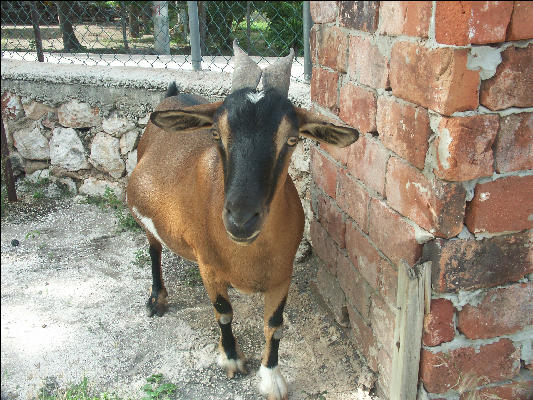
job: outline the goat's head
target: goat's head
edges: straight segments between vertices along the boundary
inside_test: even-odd
[[[156,125],[168,131],[185,133],[197,128],[207,128],[211,130],[221,158],[224,175],[225,200],[222,216],[226,231],[232,240],[244,244],[250,243],[259,235],[273,198],[285,182],[291,154],[301,135],[342,147],[352,144],[358,137],[358,132],[353,128],[338,126],[301,108],[294,107],[287,97],[292,61],[294,53],[263,70],[234,43],[236,63],[231,92],[223,102],[190,107],[180,110],[153,112],[150,120]],[[255,89],[263,75],[263,91]]]

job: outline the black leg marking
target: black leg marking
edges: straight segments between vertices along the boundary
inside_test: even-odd
[[[278,354],[279,344],[280,340],[272,338],[270,343],[270,347],[269,354],[266,367],[270,368],[274,368],[278,363]]]
[[[274,313],[269,320],[268,325],[269,323],[269,327],[274,328],[281,326],[283,323],[283,312],[287,297],[284,297],[283,299],[278,306]]]
[[[222,295],[218,295],[214,304],[213,303],[214,307],[219,314],[230,314],[232,313],[232,309],[231,305]]]
[[[150,244],[149,251],[152,263],[152,276],[153,280],[151,294],[147,302],[148,314],[151,317],[156,314],[159,316],[163,315],[167,308],[167,301],[166,303],[167,292],[163,285],[161,269],[161,249],[151,245]]]
[[[219,325],[221,332],[221,340],[222,346],[228,359],[237,360],[238,356],[237,357],[236,344],[235,339],[233,335],[231,326],[231,322],[226,324],[221,324],[219,321]]]
[[[152,266],[152,279],[153,277],[152,291],[159,291],[163,286],[161,272],[161,250],[154,247],[154,246],[150,245],[149,249],[149,253],[151,258]]]

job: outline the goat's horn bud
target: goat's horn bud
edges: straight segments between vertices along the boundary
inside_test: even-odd
[[[234,62],[234,70],[232,80],[232,92],[244,88],[249,88],[256,89],[261,78],[262,72],[261,68],[239,47],[236,38],[233,43],[234,55],[235,55]]]
[[[271,88],[275,89],[287,98],[289,89],[292,64],[294,56],[294,50],[291,48],[289,55],[279,60],[275,63],[270,65],[263,70],[263,89],[265,90]]]

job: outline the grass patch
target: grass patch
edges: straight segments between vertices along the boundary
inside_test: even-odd
[[[119,232],[128,231],[142,231],[142,228],[137,223],[130,213],[124,202],[117,197],[113,189],[106,187],[105,191],[103,196],[88,196],[85,202],[88,204],[96,205],[103,210],[109,210],[113,212],[118,221]]]
[[[135,251],[135,257],[133,263],[134,266],[139,268],[143,268],[148,265],[149,265],[151,261],[151,257],[150,256],[146,251],[147,250],[139,249]]]
[[[168,400],[177,388],[174,384],[164,381],[162,374],[155,374],[148,378],[147,379],[147,384],[143,386],[143,390],[146,395],[141,400]]]

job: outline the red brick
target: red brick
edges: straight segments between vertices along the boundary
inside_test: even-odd
[[[498,66],[496,70],[496,74],[490,79],[482,81],[481,86],[480,103],[492,110],[501,110],[511,107],[529,107],[533,106],[533,79],[530,78],[533,76],[533,45],[530,44],[527,48],[521,48],[509,47],[501,53],[502,57],[502,61]]]
[[[317,274],[316,286],[320,295],[335,316],[335,320],[343,327],[349,327],[349,320],[346,301],[346,298],[335,276],[329,273],[327,269],[323,267],[319,267]]]
[[[480,385],[512,378],[518,374],[520,367],[520,352],[509,339],[502,339],[497,342],[481,346],[477,349],[470,347],[459,348],[445,353],[443,352],[433,353],[427,350],[423,349],[421,354],[420,377],[427,391],[433,393],[444,393],[451,389],[469,389]]]
[[[311,61],[313,65],[315,65],[317,61],[317,54],[316,56],[317,50],[317,40],[316,42],[317,33],[318,29],[319,31],[320,25],[313,25],[310,31],[310,39]]]
[[[389,305],[392,308],[396,307],[397,301],[398,274],[396,268],[388,262],[384,260],[380,263],[381,268],[380,293],[383,295],[384,299]]]
[[[319,64],[341,72],[346,72],[346,66],[348,42],[347,34],[337,27],[322,26],[317,30],[316,37],[316,41],[318,56],[318,60]]]
[[[371,297],[372,290],[368,283],[360,275],[347,257],[341,254],[337,258],[337,279],[346,296],[348,303],[354,307],[364,318],[369,319]]]
[[[476,116],[443,118],[438,126],[439,134],[435,140],[435,144],[437,159],[437,166],[434,170],[435,174],[440,178],[452,181],[465,181],[481,177],[491,176],[493,172],[493,156],[492,145],[496,137],[499,126],[499,115],[477,115]]]
[[[381,390],[383,394],[390,393],[390,385],[392,378],[392,358],[387,352],[380,348],[378,355],[378,370],[379,374],[378,379],[378,386],[380,390]]]
[[[338,251],[334,241],[318,221],[312,220],[310,226],[310,231],[312,244],[316,255],[324,262],[331,274],[336,275],[336,271],[337,255]]]
[[[373,331],[361,316],[358,311],[356,311],[349,305],[347,307],[353,334],[352,338],[355,343],[357,348],[363,355],[366,359],[368,367],[374,371],[378,371],[378,346]]]
[[[422,340],[424,345],[429,346],[436,346],[442,343],[452,341],[455,335],[455,329],[453,320],[455,309],[451,301],[441,298],[439,299],[432,299],[430,313],[426,314],[424,318],[424,327]]]
[[[326,151],[330,156],[342,165],[346,166],[348,161],[351,146],[349,146],[342,148],[322,142],[321,141],[320,147]]]
[[[382,195],[385,193],[385,180],[387,161],[389,156],[385,148],[379,142],[361,135],[358,141],[351,145],[350,157],[348,163],[348,170],[352,176],[360,180],[368,187],[372,190]]]
[[[533,21],[533,3],[530,1],[515,1],[510,25],[509,26],[507,34],[507,40],[520,40],[533,38],[533,24],[530,22]]]
[[[423,169],[428,146],[428,142],[431,132],[428,113],[424,108],[405,103],[401,103],[393,97],[385,96],[379,96],[377,103],[376,125],[381,139],[385,146],[407,160],[419,169]]]
[[[341,26],[346,26],[344,27],[370,32],[375,32],[378,26],[379,1],[341,1],[337,3],[339,6],[339,19]]]
[[[492,287],[520,280],[526,275],[533,272],[533,262],[530,249],[533,245],[533,233],[527,232],[520,234],[501,236],[480,240],[458,240],[448,241],[440,239],[435,239],[424,246],[423,261],[432,261],[432,288],[437,292],[443,293]]]
[[[390,86],[389,81],[389,69],[388,60],[379,50],[378,46],[373,44],[368,38],[352,36],[349,41],[348,72],[352,78],[356,80],[360,83],[375,88],[387,88]]]
[[[460,400],[469,400],[473,399],[488,400],[494,399],[501,400],[531,400],[533,397],[533,380],[525,380],[521,381],[516,381],[498,386],[481,388],[481,389],[466,392],[461,395]]]
[[[432,2],[428,1],[382,1],[380,5],[379,15],[380,23],[379,33],[390,35],[404,35],[428,38],[428,33],[432,10]]]
[[[422,250],[422,246],[415,240],[415,229],[410,225],[397,213],[380,200],[372,199],[370,209],[370,222],[369,235],[375,245],[397,265],[403,259],[410,265],[414,265],[420,257]]]
[[[372,296],[371,319],[371,325],[377,340],[383,350],[386,351],[389,356],[393,354],[394,342],[394,335],[395,315],[378,292],[374,292]]]
[[[341,119],[358,130],[362,133],[376,131],[376,99],[374,93],[368,89],[349,83],[340,88],[340,113],[339,115]]]
[[[479,304],[475,306],[468,304],[458,313],[458,328],[467,338],[474,339],[482,339],[495,337],[514,333],[525,328],[533,323],[533,283],[526,283],[524,284],[517,284],[504,288],[489,290]]]
[[[333,238],[340,248],[345,248],[345,222],[340,210],[332,200],[325,196],[319,195],[318,198],[318,209],[319,219],[322,225],[327,231],[332,238]]]
[[[491,233],[511,231],[518,231],[533,228],[533,220],[531,216],[533,215],[533,176],[527,176],[521,177],[515,176],[511,176],[493,181],[476,185],[474,198],[467,205],[465,222],[469,230],[474,233],[490,232]]]
[[[437,2],[435,18],[435,32],[436,40],[440,43],[456,45],[481,44],[501,42],[505,41],[507,27],[510,21],[513,8],[513,3],[509,1],[500,2],[488,1],[448,1],[446,2]]]
[[[321,68],[313,68],[310,88],[312,101],[316,101],[318,104],[335,112],[338,112],[337,101],[337,93],[338,79],[339,77],[337,73],[328,71]]]
[[[337,166],[325,156],[318,151],[316,147],[312,147],[311,152],[311,162],[310,167],[312,179],[322,190],[332,198],[336,198],[337,174]]]
[[[366,237],[350,224],[346,224],[346,235],[347,251],[350,259],[357,269],[367,282],[371,285],[373,289],[378,289],[381,275],[381,258],[376,250]]]
[[[368,208],[370,197],[368,193],[361,185],[356,182],[343,170],[341,170],[338,175],[337,202],[340,208],[344,211],[358,224],[360,228],[366,232],[368,231]]]
[[[315,24],[322,23],[334,22],[336,20],[338,9],[336,2],[328,1],[310,1],[310,10],[312,19]]]
[[[405,42],[396,42],[392,49],[390,65],[390,81],[393,94],[404,99],[431,109],[445,115],[450,115],[457,111],[473,110],[478,108],[478,88],[480,80],[479,71],[472,71],[467,69],[468,49],[441,48],[431,49],[417,43]]]
[[[501,119],[499,132],[496,141],[495,150],[495,170],[500,173],[522,170],[533,169],[533,113],[522,113],[505,116]]]
[[[434,179],[430,181],[417,169],[409,165],[397,157],[391,157],[388,164],[386,179],[387,185],[386,190],[388,204],[394,209],[434,235],[440,237],[450,238],[460,233],[463,227],[463,220],[465,213],[465,206],[466,192],[463,186],[459,184],[445,182]]]

